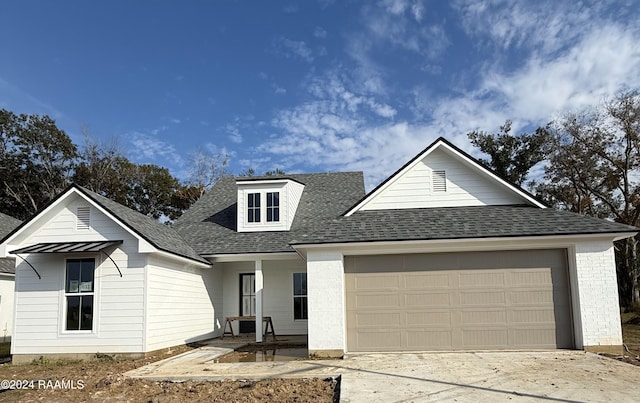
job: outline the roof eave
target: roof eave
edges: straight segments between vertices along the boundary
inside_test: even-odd
[[[371,245],[387,245],[436,243],[459,242],[469,242],[476,241],[480,242],[512,240],[539,240],[543,239],[547,240],[568,239],[593,239],[595,238],[608,239],[615,241],[632,237],[638,234],[638,231],[611,231],[607,232],[583,232],[556,234],[527,234],[496,236],[466,237],[433,238],[429,239],[415,239],[411,238],[405,239],[371,240],[322,241],[310,242],[294,241],[290,244],[295,250],[336,248],[348,246]]]

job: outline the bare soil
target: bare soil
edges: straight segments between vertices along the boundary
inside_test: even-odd
[[[18,387],[22,389],[0,390],[0,402],[88,402],[92,401],[111,402],[263,402],[271,401],[288,402],[330,402],[337,401],[337,381],[333,379],[274,379],[255,382],[251,381],[198,382],[192,381],[179,383],[133,379],[123,376],[125,372],[174,355],[190,350],[190,347],[183,346],[178,348],[173,348],[170,353],[162,352],[140,359],[117,359],[103,355],[93,361],[60,361],[50,362],[45,360],[21,365],[6,364],[0,365],[0,381],[9,380],[12,387]]]
[[[125,372],[189,350],[194,347],[182,346],[167,352],[159,352],[142,359],[117,359],[104,355],[91,361],[52,361],[42,360],[27,364],[14,365],[9,363],[0,365],[0,381],[7,380],[14,387],[21,386],[22,389],[0,389],[0,402],[90,402],[94,401],[107,402],[256,402],[276,401],[283,402],[336,402],[338,397],[338,382],[333,379],[275,379],[259,381],[187,382],[163,382],[134,379],[123,376]],[[640,366],[640,320],[633,318],[622,325],[624,342],[627,350],[624,356],[608,356],[621,361]]]
[[[621,357],[613,357],[619,360],[625,362],[635,365],[640,366],[640,318],[622,324],[623,335],[623,339],[625,347],[625,354]]]

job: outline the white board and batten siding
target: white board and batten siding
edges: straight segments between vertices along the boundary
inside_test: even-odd
[[[293,273],[306,273],[306,264],[301,260],[263,260],[262,270],[264,279],[263,290],[263,316],[271,316],[276,335],[302,335],[307,334],[307,320],[294,320],[293,297]],[[216,263],[214,267],[219,267],[223,273],[222,283],[224,290],[223,317],[240,316],[240,274],[250,274],[255,273],[255,263],[250,261],[241,262]],[[238,332],[238,323],[234,322],[234,332]]]
[[[12,354],[100,353],[119,353],[142,352],[144,347],[144,289],[146,257],[137,252],[138,240],[92,205],[89,230],[77,225],[77,207],[88,206],[88,202],[74,194],[50,212],[34,222],[14,247],[21,247],[43,242],[110,240],[124,240],[122,244],[110,254],[122,272],[121,278],[114,263],[100,254],[75,254],[71,255],[45,254],[32,254],[23,256],[34,266],[42,278],[38,279],[36,273],[20,259],[16,269],[15,316]],[[96,258],[94,291],[94,319],[92,332],[65,331],[65,258]]]
[[[441,149],[435,149],[407,171],[393,179],[365,204],[361,208],[361,210],[371,210],[394,209],[492,205],[525,204],[526,200],[500,184],[494,179],[458,159]],[[433,178],[443,171],[446,178],[446,189],[444,192],[432,183]]]
[[[167,259],[162,259],[155,257],[150,257],[148,266],[147,289],[147,312],[146,351],[151,351],[214,337],[221,335],[223,323],[222,310],[214,308],[222,306],[222,278],[221,271],[217,268],[203,268],[187,267],[183,264]]]

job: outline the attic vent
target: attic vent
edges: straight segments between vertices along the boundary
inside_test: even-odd
[[[445,170],[434,170],[432,173],[432,188],[434,192],[446,192],[446,175]]]
[[[88,230],[90,227],[90,206],[77,207],[77,217],[76,230]]]

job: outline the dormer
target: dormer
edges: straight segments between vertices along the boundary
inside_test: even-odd
[[[304,187],[301,183],[289,178],[240,178],[236,180],[237,190],[237,232],[282,231],[290,230]]]

